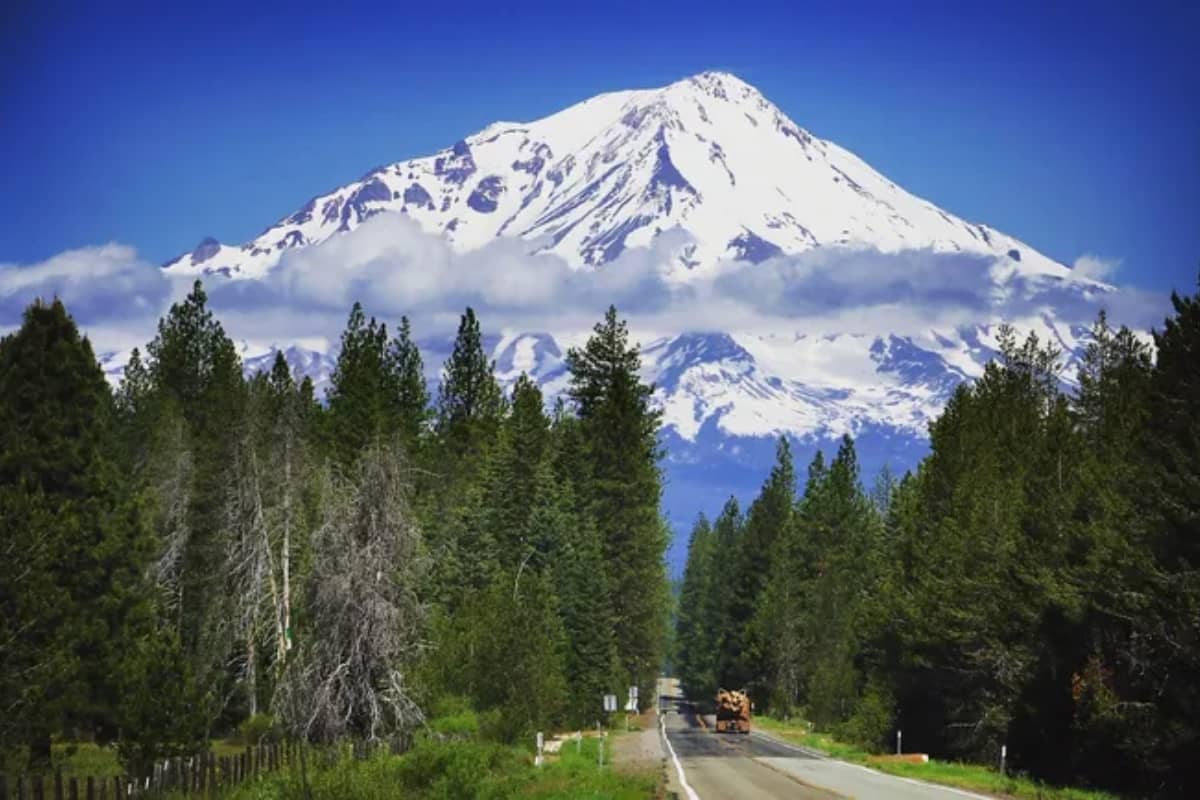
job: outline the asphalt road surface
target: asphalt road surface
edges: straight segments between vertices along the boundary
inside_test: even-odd
[[[755,731],[750,734],[717,734],[712,732],[711,717],[707,724],[695,715],[679,691],[675,679],[662,679],[659,686],[659,703],[670,777],[669,789],[685,800],[713,800],[749,798],[793,798],[799,800],[830,800],[835,798],[866,800],[959,800],[984,797],[977,794],[887,775],[860,766],[834,760]]]

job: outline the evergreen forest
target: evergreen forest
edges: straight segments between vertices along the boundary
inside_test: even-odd
[[[1149,341],[1097,318],[1076,377],[1064,373],[1062,352],[1004,328],[999,356],[976,382],[961,384],[930,430],[930,452],[913,472],[898,477],[885,470],[865,487],[852,439],[846,436],[834,454],[818,453],[799,475],[787,440],[779,440],[776,463],[747,509],[731,498],[714,518],[698,517],[692,532],[675,633],[675,666],[689,697],[704,703],[720,688],[746,689],[759,713],[800,719],[874,752],[890,752],[902,730],[904,751],[995,765],[1003,747],[1011,769],[1048,782],[1102,788],[1128,796],[1196,797],[1200,790],[1200,501],[1200,297],[1172,296],[1173,313]]]
[[[133,352],[118,388],[110,389],[91,347],[60,300],[36,301],[26,309],[20,328],[0,341],[0,756],[16,771],[49,767],[53,741],[81,741],[114,746],[128,775],[142,775],[156,760],[193,753],[250,720],[267,720],[292,740],[313,743],[403,741],[435,714],[470,708],[490,741],[513,742],[538,732],[591,727],[602,714],[602,696],[635,685],[652,698],[667,636],[666,526],[660,515],[659,420],[624,321],[610,308],[585,344],[567,353],[568,390],[552,407],[534,382],[523,376],[504,394],[484,351],[480,320],[467,308],[434,395],[409,320],[376,320],[358,303],[350,311],[326,397],[317,397],[308,378],[298,382],[281,354],[270,371],[246,378],[237,352],[198,283],[159,322],[153,341]]]

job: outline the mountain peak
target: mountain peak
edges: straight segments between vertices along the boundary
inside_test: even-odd
[[[684,85],[698,89],[709,96],[736,101],[747,97],[762,98],[763,96],[757,88],[730,72],[714,70],[709,70],[694,75],[677,82],[671,87]]]
[[[287,250],[310,246],[351,230],[379,212],[406,214],[425,230],[445,237],[459,250],[475,249],[500,236],[526,239],[532,249],[556,253],[574,266],[602,266],[629,248],[647,246],[666,230],[682,229],[692,241],[666,266],[683,274],[711,269],[722,260],[759,261],[825,247],[867,248],[887,252],[920,249],[977,254],[997,259],[1006,270],[1068,277],[1070,271],[1025,244],[985,226],[969,223],[903,190],[853,154],[802,129],[746,81],[727,71],[708,70],[659,88],[605,93],[529,123],[495,123],[435,154],[386,165],[341,188],[320,196],[241,247],[208,242],[164,266],[170,271],[254,278],[267,274]]]

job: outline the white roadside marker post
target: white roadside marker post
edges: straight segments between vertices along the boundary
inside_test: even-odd
[[[539,731],[536,735],[536,747],[537,753],[535,759],[535,766],[539,767],[543,764],[544,738],[543,732]]]
[[[1000,762],[1000,773],[1002,776],[1005,775],[1006,767],[1006,761],[1007,749],[1006,745],[1002,745],[1001,749]]]
[[[897,747],[896,752],[899,756],[902,752],[902,730],[898,729],[897,733],[896,746]]]

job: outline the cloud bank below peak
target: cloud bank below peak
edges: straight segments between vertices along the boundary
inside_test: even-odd
[[[463,253],[401,214],[384,213],[322,244],[285,253],[279,264],[261,280],[230,280],[215,274],[204,281],[212,306],[232,336],[250,341],[286,343],[321,336],[335,342],[350,306],[360,300],[370,314],[389,321],[407,314],[421,337],[450,335],[464,306],[474,306],[490,332],[538,331],[569,337],[587,332],[609,304],[614,304],[642,338],[690,332],[718,332],[904,335],[1052,314],[1058,320],[1087,325],[1102,306],[1117,321],[1145,330],[1161,319],[1166,298],[1096,282],[1113,271],[1109,263],[1088,255],[1076,262],[1080,280],[1021,274],[991,257],[913,250],[890,254],[867,249],[826,248],[768,259],[758,264],[725,260],[706,270],[687,270],[680,260],[690,240],[682,230],[668,230],[646,247],[631,248],[599,269],[576,269],[556,254],[530,253],[531,242],[503,237]],[[59,295],[101,348],[122,349],[152,337],[155,320],[190,288],[192,278],[172,276],[142,260],[129,245],[108,244],[67,251],[34,265],[0,264],[0,327],[19,325],[21,311],[35,296]]]

